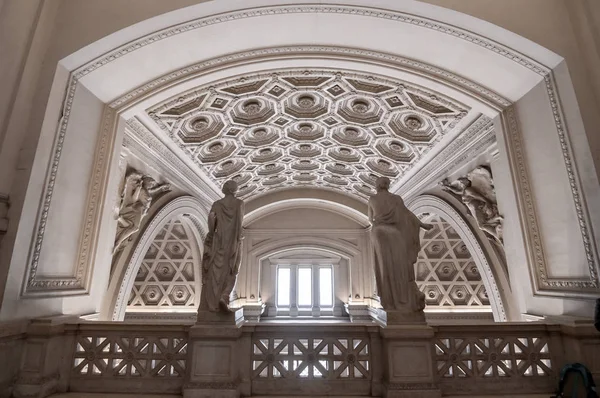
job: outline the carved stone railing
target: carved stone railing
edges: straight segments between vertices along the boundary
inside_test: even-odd
[[[0,354],[9,360],[0,375],[4,384],[0,395],[44,397],[56,392],[138,393],[173,394],[198,397],[229,397],[267,395],[306,395],[383,396],[392,397],[456,395],[474,396],[500,393],[513,396],[555,392],[558,372],[565,363],[578,361],[588,365],[595,377],[600,377],[600,338],[591,325],[550,325],[539,323],[511,324],[423,326],[415,325],[386,327],[352,324],[259,324],[242,326],[194,325],[151,325],[95,322],[75,323],[41,320],[32,322],[26,327],[6,329],[0,337]]]
[[[68,332],[74,333],[72,362],[69,387],[70,391],[89,392],[110,392],[121,393],[130,392],[133,387],[136,392],[180,393],[183,386],[186,370],[188,339],[188,327],[169,325],[156,326],[138,325],[88,323],[66,328]]]
[[[293,395],[302,392],[308,392],[322,394],[330,394],[335,391],[339,395],[370,395],[373,378],[373,345],[379,344],[378,327],[352,326],[341,325],[333,326],[289,326],[272,325],[256,327],[252,334],[251,376],[252,380],[252,393],[256,395]]]
[[[436,327],[435,336],[433,342],[435,353],[434,361],[439,388],[446,394],[484,393],[494,393],[500,390],[527,393],[541,393],[553,391],[557,384],[556,378],[561,366],[561,351],[560,326],[529,323],[530,324],[502,324],[469,326],[450,326]]]

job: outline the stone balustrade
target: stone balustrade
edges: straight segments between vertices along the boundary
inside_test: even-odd
[[[382,328],[373,324],[287,324],[269,323],[249,325],[154,325],[81,321],[67,318],[54,318],[0,325],[0,355],[3,365],[0,369],[0,397],[44,397],[57,392],[72,392],[181,394],[185,397],[216,397],[309,395],[313,396],[432,397],[459,395],[491,395],[500,393],[515,396],[524,394],[551,393],[556,389],[558,372],[565,363],[578,361],[587,365],[596,377],[600,377],[600,337],[591,324],[501,323],[480,325],[405,325]]]

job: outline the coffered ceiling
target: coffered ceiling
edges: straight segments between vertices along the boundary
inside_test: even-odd
[[[314,186],[337,190],[366,200],[373,191],[375,178],[386,175],[394,182],[412,168],[449,133],[453,131],[470,110],[467,106],[437,93],[405,82],[338,70],[286,70],[237,77],[180,94],[146,110],[162,135],[172,141],[211,179],[219,186],[231,177],[239,183],[239,196],[246,199],[276,189],[300,186]]]

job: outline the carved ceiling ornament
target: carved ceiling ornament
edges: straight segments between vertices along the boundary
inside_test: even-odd
[[[285,70],[215,82],[206,87],[199,87],[150,108],[147,112],[165,134],[172,140],[218,185],[232,177],[240,184],[239,197],[244,199],[273,190],[294,186],[315,186],[339,191],[366,200],[374,191],[374,177],[387,176],[393,180],[399,178],[454,128],[469,111],[465,105],[444,96],[404,82],[337,70]]]
[[[499,214],[495,190],[491,170],[488,166],[478,166],[465,176],[451,182],[446,179],[440,183],[443,189],[457,197],[467,208],[470,214],[475,218],[480,229],[498,243],[503,244],[503,217]]]

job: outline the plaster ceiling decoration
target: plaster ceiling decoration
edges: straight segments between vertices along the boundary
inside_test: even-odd
[[[189,236],[181,220],[175,218],[167,223],[157,235],[147,252],[140,266],[129,298],[127,311],[137,311],[150,308],[157,310],[164,309],[171,310],[175,307],[195,309],[197,305],[196,278],[196,270],[194,265],[199,262],[192,247],[193,241]]]
[[[468,307],[472,309],[477,308],[483,311],[491,311],[490,302],[479,270],[471,254],[463,241],[455,230],[444,220],[438,216],[434,216],[427,221],[435,226],[429,231],[421,230],[421,245],[422,249],[415,265],[416,282],[420,289],[425,294],[425,298],[428,308],[435,307],[445,308]]]
[[[288,70],[244,76],[218,82],[183,93],[148,109],[148,114],[160,128],[160,133],[172,140],[195,164],[219,186],[231,177],[239,183],[239,197],[244,199],[276,189],[301,186],[309,186],[333,189],[365,199],[374,192],[374,181],[379,176],[388,176],[394,182],[410,169],[466,116],[469,110],[465,105],[432,91],[401,81],[336,70]]]

